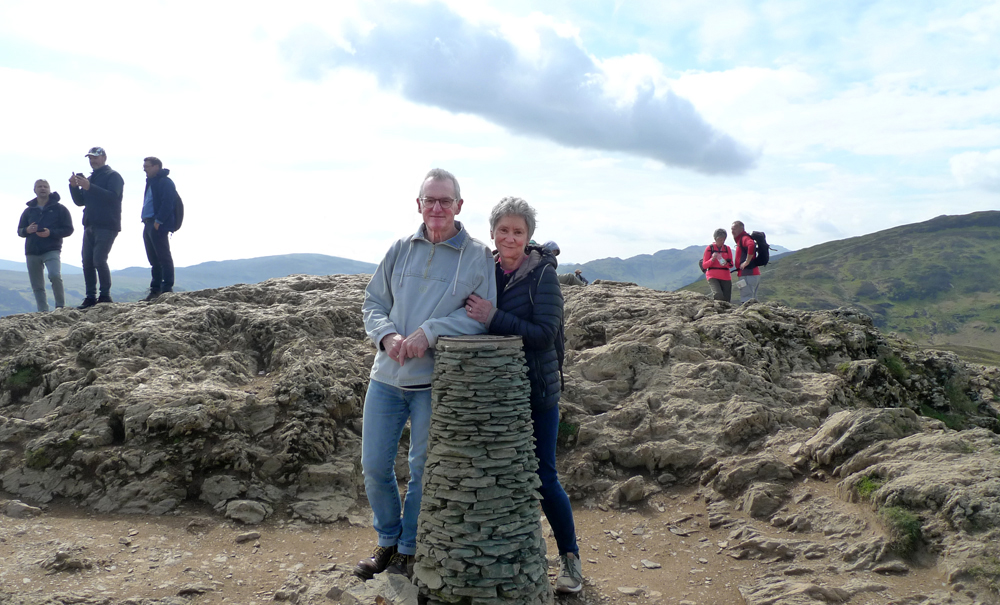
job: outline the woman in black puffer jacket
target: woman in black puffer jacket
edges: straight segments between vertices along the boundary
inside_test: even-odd
[[[564,593],[576,593],[582,589],[582,572],[571,505],[559,481],[555,464],[555,454],[559,420],[558,404],[561,388],[559,355],[562,348],[563,298],[556,271],[557,260],[546,248],[528,244],[535,227],[535,210],[521,198],[505,197],[493,208],[490,218],[491,235],[496,247],[497,307],[473,294],[466,303],[467,315],[486,324],[490,333],[500,335],[518,335],[522,337],[531,391],[530,398],[536,453],[539,463],[538,474],[541,480],[542,507],[553,531],[561,559],[561,569],[556,581],[556,591]]]

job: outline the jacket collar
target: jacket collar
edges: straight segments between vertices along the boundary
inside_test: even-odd
[[[58,203],[60,199],[58,192],[51,192],[49,198],[48,202],[46,204],[46,208],[53,205]],[[25,204],[29,207],[37,207],[38,203],[37,196]]]
[[[547,250],[539,246],[528,246],[528,256],[515,271],[507,285],[509,287],[525,278],[541,265],[547,264],[557,268],[558,264],[557,259]],[[499,252],[494,252],[494,259],[499,260]]]
[[[451,238],[440,243],[451,247],[457,250],[462,250],[467,246],[470,239],[471,239],[461,222],[456,220],[455,224],[459,232]],[[421,223],[414,235],[411,237],[411,241],[416,240],[422,240],[431,243],[429,239],[425,236],[426,230],[425,225]]]

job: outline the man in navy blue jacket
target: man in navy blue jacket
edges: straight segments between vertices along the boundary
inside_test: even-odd
[[[147,257],[151,265],[151,279],[149,295],[143,300],[152,301],[164,292],[171,292],[174,282],[174,268],[169,241],[169,233],[174,230],[176,205],[178,196],[175,185],[169,177],[169,170],[163,168],[161,160],[153,156],[144,158],[143,169],[147,177],[141,216],[144,225],[143,238]]]
[[[82,251],[82,262],[86,292],[86,296],[79,308],[84,309],[99,303],[110,303],[111,276],[107,261],[112,246],[121,228],[121,204],[124,184],[121,176],[107,165],[106,151],[101,147],[93,147],[86,153],[93,171],[89,179],[78,173],[71,176],[69,180],[71,196],[75,205],[84,207],[83,218],[84,231]],[[98,278],[100,283],[100,296],[96,296]]]

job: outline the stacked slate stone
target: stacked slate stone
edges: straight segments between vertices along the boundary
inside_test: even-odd
[[[529,402],[530,391],[520,337],[440,337],[436,346],[432,401],[433,407],[421,509],[418,524],[415,579],[421,593],[421,601],[430,604],[490,605],[509,604],[530,605],[551,603],[544,539],[541,533],[537,470]]]

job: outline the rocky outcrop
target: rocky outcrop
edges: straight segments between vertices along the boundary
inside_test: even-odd
[[[735,557],[792,557],[791,561],[835,561],[838,572],[882,568],[898,560],[890,529],[859,542],[858,518],[824,507],[822,497],[799,503],[801,481],[835,481],[841,504],[869,512],[901,511],[917,521],[920,554],[943,566],[953,582],[995,581],[1000,503],[999,426],[1000,370],[966,364],[950,353],[926,351],[876,330],[867,316],[856,311],[802,312],[774,304],[731,305],[691,293],[671,293],[606,282],[583,288],[566,287],[566,354],[559,455],[564,486],[578,503],[605,507],[633,503],[678,485],[698,485],[713,522],[728,527],[725,505],[763,521],[775,535],[740,536],[727,546]],[[281,510],[315,523],[345,518],[363,494],[359,466],[361,408],[374,349],[364,336],[360,312],[365,276],[291,277],[253,285],[165,295],[150,304],[104,304],[83,312],[72,309],[0,318],[0,489],[32,506],[65,496],[97,511],[164,513],[186,499],[199,499],[248,524]],[[774,603],[856,594],[861,588],[810,578],[821,590],[792,584],[746,587],[745,597]],[[820,530],[837,537],[820,550],[794,543],[796,533]]]

